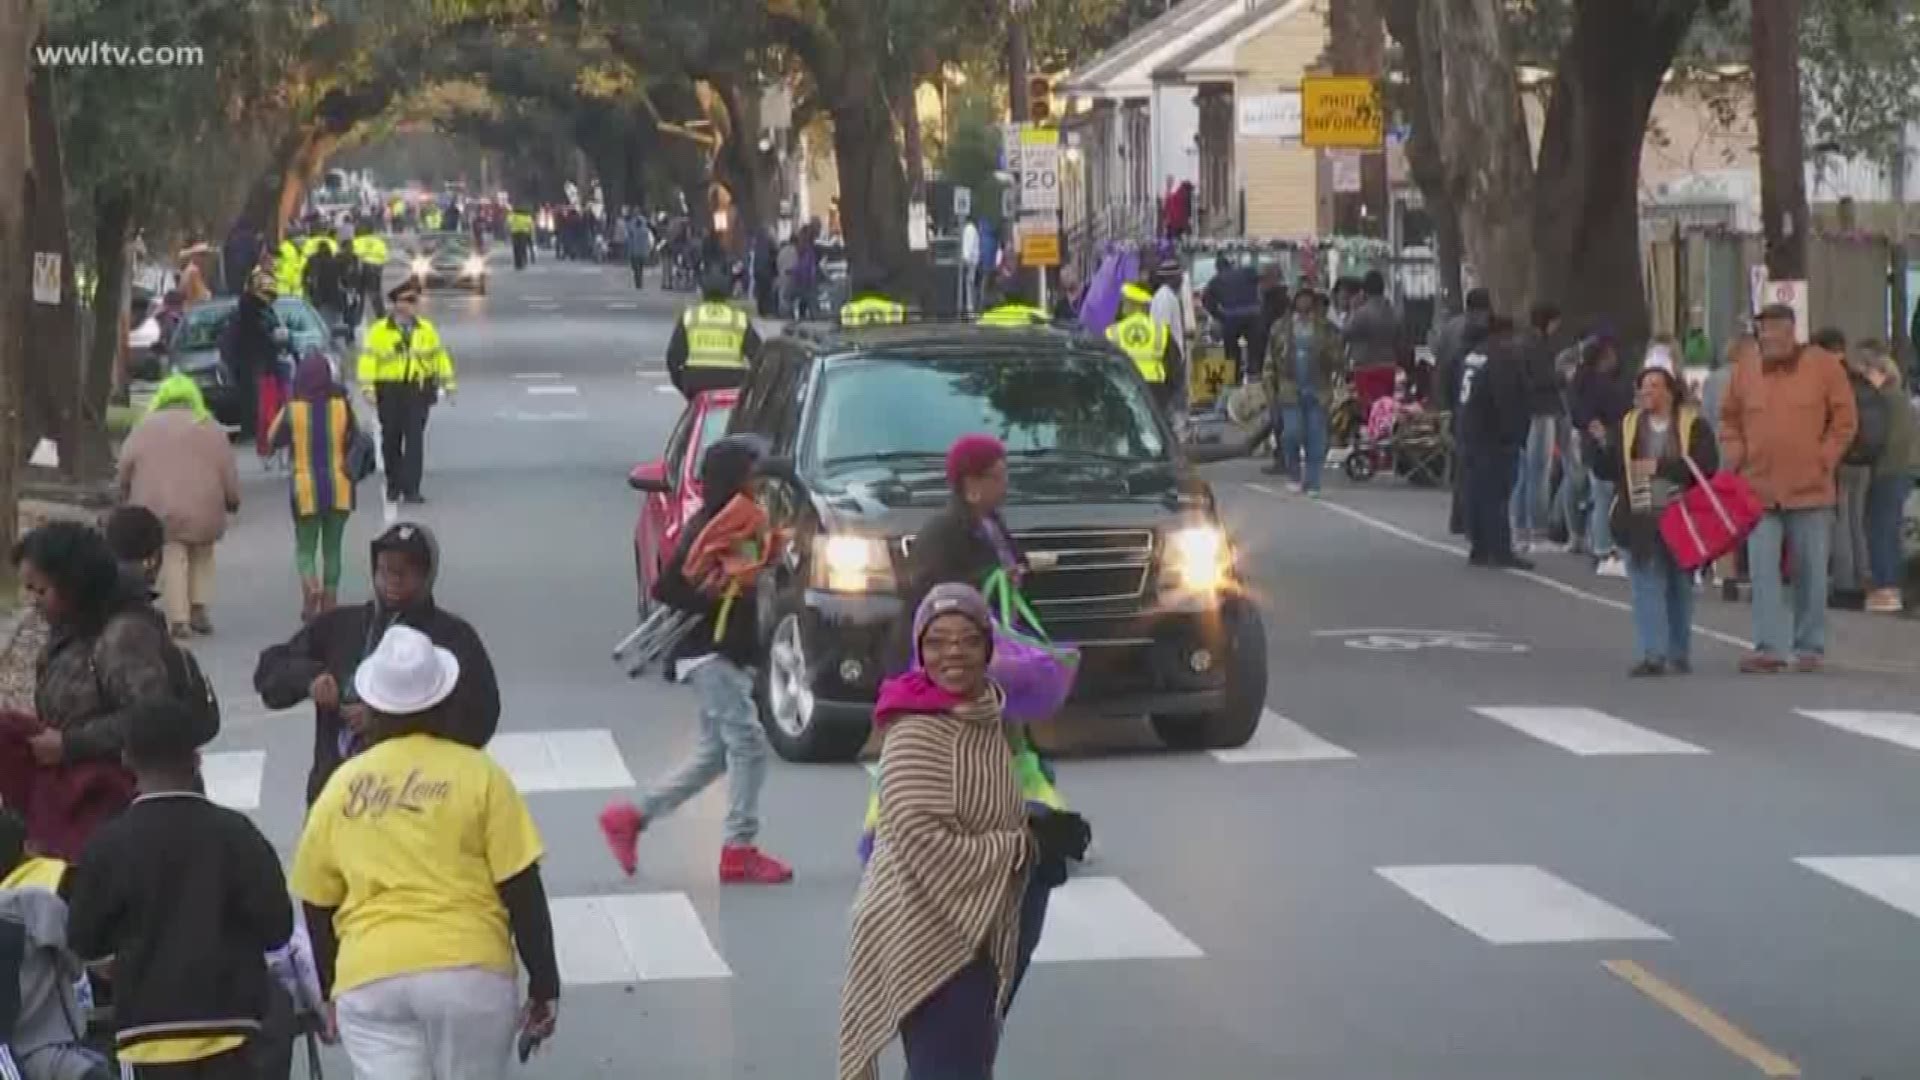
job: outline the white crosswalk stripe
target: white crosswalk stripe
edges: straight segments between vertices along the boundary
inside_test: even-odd
[[[1538,867],[1527,865],[1432,865],[1377,868],[1376,873],[1470,933],[1492,944],[1525,944],[1636,940],[1669,940],[1666,932]]]
[[[1253,739],[1246,746],[1234,749],[1212,751],[1211,755],[1217,760],[1229,764],[1304,762],[1351,759],[1356,756],[1353,752],[1324,739],[1298,724],[1269,709],[1264,711],[1260,726]]]
[[[715,949],[692,903],[683,892],[554,899],[550,903],[558,962],[563,982],[577,985],[730,978],[733,971]]]
[[[1183,959],[1203,958],[1204,952],[1116,877],[1072,877],[1050,897],[1044,931],[1032,957],[1035,963],[1080,962],[1102,960]]]
[[[1580,756],[1607,756],[1685,754],[1707,754],[1706,749],[1638,726],[1593,709],[1574,707],[1480,707],[1473,711],[1532,737]]]
[[[265,751],[226,751],[203,753],[201,760],[201,773],[209,800],[230,809],[245,812],[257,811],[260,806],[266,755]]]
[[[604,729],[504,732],[497,734],[487,748],[510,776],[522,794],[564,791],[610,790],[634,787],[635,782],[610,731]]]
[[[1809,857],[1794,860],[1800,865],[1916,918],[1920,918],[1920,856],[1897,856]]]
[[[1920,714],[1890,711],[1820,710],[1795,710],[1801,715],[1839,729],[1911,749],[1920,750]]]

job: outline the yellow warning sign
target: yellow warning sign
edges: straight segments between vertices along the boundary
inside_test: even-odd
[[[1308,148],[1377,151],[1384,147],[1385,115],[1378,84],[1370,78],[1311,76],[1302,79],[1302,144]]]
[[[1055,267],[1061,264],[1061,251],[1060,236],[1058,232],[1025,231],[1024,227],[1019,239],[1019,261],[1025,267]]]

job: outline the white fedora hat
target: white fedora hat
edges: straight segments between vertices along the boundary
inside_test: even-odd
[[[444,702],[456,687],[460,672],[458,660],[452,652],[435,646],[426,635],[410,627],[396,625],[387,630],[374,651],[358,668],[354,677],[354,687],[360,699],[373,711],[390,716],[402,716],[422,712]]]

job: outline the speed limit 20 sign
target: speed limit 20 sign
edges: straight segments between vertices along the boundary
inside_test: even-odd
[[[1059,134],[1057,130],[1027,127],[1021,131],[1018,177],[1021,213],[1057,212],[1061,207],[1059,167]]]

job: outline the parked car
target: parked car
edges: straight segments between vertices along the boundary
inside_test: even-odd
[[[420,234],[414,243],[408,263],[411,274],[420,280],[424,288],[444,287],[470,288],[482,296],[487,292],[488,268],[484,254],[475,250],[471,239],[467,233],[440,231]]]
[[[188,308],[165,345],[160,364],[188,375],[196,382],[216,420],[230,428],[241,429],[243,416],[240,396],[243,392],[221,354],[220,343],[237,310],[237,301],[231,297],[213,299]],[[287,347],[293,357],[303,355],[310,348],[318,348],[328,355],[336,373],[348,370],[339,338],[331,333],[318,311],[303,297],[283,297],[276,300],[273,308],[288,333]],[[135,371],[135,378],[158,378],[159,370]],[[252,435],[252,431],[240,430],[242,435]]]
[[[766,345],[734,408],[729,431],[767,437],[775,454],[759,492],[776,528],[792,530],[792,554],[758,582],[756,599],[764,652],[758,689],[763,724],[779,754],[791,761],[851,760],[865,743],[874,696],[902,630],[899,585],[917,531],[949,501],[944,455],[957,436],[993,433],[1009,446],[1011,485],[1004,516],[1032,566],[1022,588],[1055,639],[1079,645],[1083,660],[1071,708],[1096,718],[1148,716],[1164,743],[1181,748],[1241,746],[1252,737],[1263,714],[1267,682],[1265,633],[1260,611],[1237,575],[1234,552],[1209,486],[1188,466],[1134,366],[1103,340],[1054,328],[1008,329],[926,323],[854,330],[801,326]]]
[[[688,403],[667,442],[663,457],[637,465],[629,474],[629,486],[643,495],[633,538],[640,618],[644,619],[650,608],[652,591],[662,566],[680,542],[683,528],[703,503],[698,466],[707,449],[725,434],[737,399],[737,390],[728,389],[704,392]]]

